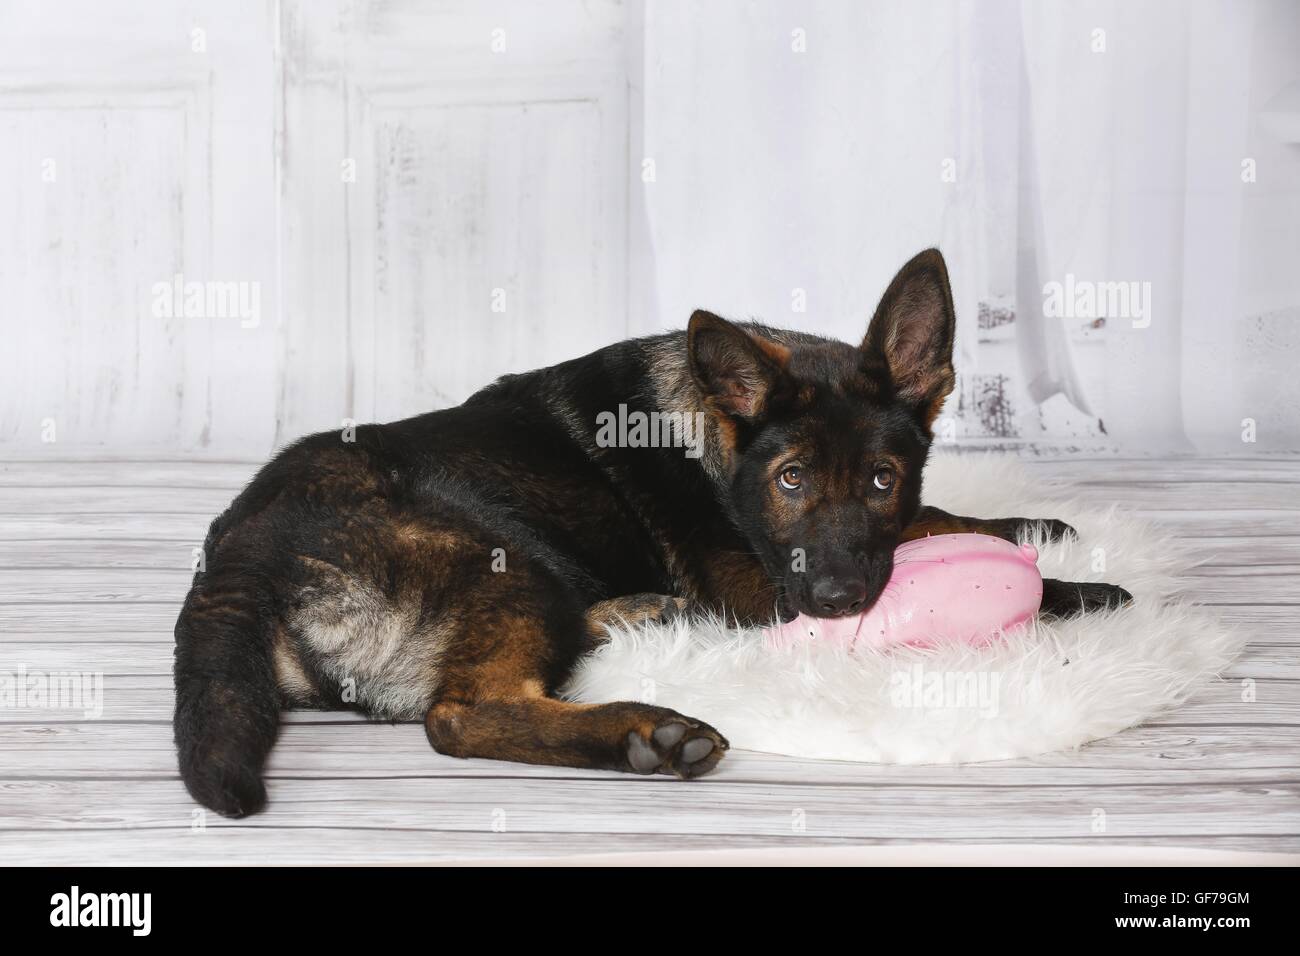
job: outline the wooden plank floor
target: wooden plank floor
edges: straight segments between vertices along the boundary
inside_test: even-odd
[[[1079,482],[1076,491],[1101,503],[1124,503],[1166,523],[1205,558],[1187,585],[1252,636],[1245,656],[1177,712],[1075,752],[961,767],[876,766],[733,752],[714,776],[693,782],[445,758],[431,751],[418,724],[372,724],[347,713],[290,713],[269,767],[272,808],[254,819],[234,822],[197,810],[178,781],[170,738],[172,624],[190,577],[191,549],[201,543],[206,526],[255,469],[253,463],[12,461],[0,464],[0,670],[102,672],[103,711],[91,720],[80,709],[0,708],[0,863],[373,862],[724,848],[775,848],[927,843],[1185,847],[1300,852],[1300,458],[1239,459],[1028,460],[1045,479]],[[1245,680],[1253,681],[1255,701],[1242,701]]]

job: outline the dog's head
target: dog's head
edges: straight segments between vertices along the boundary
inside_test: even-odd
[[[904,266],[888,286],[860,346],[738,325],[701,310],[693,315],[688,330],[689,366],[704,403],[717,422],[725,473],[725,505],[775,583],[781,585],[787,610],[822,617],[859,613],[873,605],[892,571],[893,550],[919,508],[922,472],[932,439],[932,425],[955,381],[952,363],[955,317],[945,263],[938,250],[926,250]]]

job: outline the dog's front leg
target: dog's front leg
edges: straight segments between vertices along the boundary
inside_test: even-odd
[[[1132,603],[1133,598],[1130,592],[1120,586],[1099,582],[1071,582],[1043,578],[1043,594],[1039,614],[1044,617],[1066,618],[1082,614],[1119,608]]]
[[[1030,536],[1039,527],[1045,528],[1049,542],[1078,537],[1073,526],[1057,519],[1004,518],[1000,519],[982,519],[953,515],[940,509],[928,506],[921,508],[915,521],[904,530],[900,540],[911,541],[930,535],[961,533],[979,533],[1000,537],[1013,543]],[[1043,597],[1039,612],[1041,616],[1062,618],[1124,606],[1132,602],[1132,594],[1120,586],[1098,582],[1069,582],[1046,578],[1043,582]]]
[[[591,606],[586,613],[585,617],[588,634],[596,643],[603,643],[607,636],[607,629],[623,625],[637,626],[648,623],[668,624],[682,616],[689,616],[694,608],[693,603],[684,598],[655,593],[640,593],[605,600]]]
[[[911,541],[931,535],[963,533],[978,533],[999,537],[1014,543],[1022,536],[1032,532],[1039,527],[1044,528],[1050,541],[1077,537],[1077,533],[1072,526],[1058,519],[1033,519],[1017,517],[994,519],[984,519],[954,515],[935,507],[925,506],[920,509],[915,520],[902,532],[901,541]]]

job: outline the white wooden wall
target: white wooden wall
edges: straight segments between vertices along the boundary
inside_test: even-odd
[[[0,3],[0,318],[4,332],[0,355],[0,440],[35,452],[98,447],[233,449],[268,446],[274,431],[275,322],[244,330],[228,320],[157,318],[151,312],[151,288],[174,275],[262,282],[263,299],[275,300],[275,165],[273,161],[273,31],[265,4],[243,0],[197,9],[189,4],[115,3],[111,17],[96,0],[49,3]]]
[[[299,435],[352,421],[387,420],[454,403],[501,374],[544,365],[629,335],[680,326],[696,306],[857,339],[887,279],[907,256],[936,241],[948,252],[960,305],[961,441],[1041,440],[1151,448],[1243,449],[1242,421],[1259,420],[1259,448],[1300,448],[1298,230],[1300,176],[1292,126],[1300,20],[1290,0],[1197,5],[1189,21],[1174,3],[1135,7],[1136,26],[1105,2],[1063,9],[953,1],[919,13],[907,2],[791,4],[776,0],[699,4],[633,0],[0,0],[0,455],[56,458],[105,454],[257,459]],[[1050,277],[1154,278],[1166,310],[1154,332],[1074,330],[1077,360],[1096,409],[1081,426],[1073,410],[1004,401],[1024,372],[1013,325],[978,325],[979,304],[998,306],[1016,242],[1013,201],[1023,185],[1002,171],[1015,153],[1017,77],[1006,73],[1022,12],[1037,64],[1034,93],[1043,138]],[[183,317],[156,313],[155,287],[176,277],[258,293],[258,321],[211,307]],[[1081,39],[1104,19],[1117,45],[1101,59]],[[1078,191],[1095,168],[1137,187]],[[1153,135],[1164,148],[1129,149],[1128,127]],[[1240,181],[1242,155],[1258,162],[1259,182]],[[961,162],[955,183],[939,176],[946,156]],[[1187,99],[1187,117],[1163,107]]]
[[[0,2],[0,439],[8,453],[50,455],[163,453],[255,457],[307,431],[338,427],[343,420],[390,419],[457,402],[497,375],[559,360],[627,335],[628,29],[640,16],[608,0],[434,4],[408,0],[229,0],[201,2]],[[180,273],[185,281],[242,283],[260,297],[259,322],[227,309],[179,319],[155,315],[154,287]]]

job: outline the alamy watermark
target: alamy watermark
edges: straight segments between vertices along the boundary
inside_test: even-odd
[[[892,706],[900,708],[953,709],[976,710],[981,717],[994,717],[998,712],[1000,673],[987,671],[966,671],[928,670],[918,662],[908,670],[894,671],[890,677],[890,694]]]
[[[182,273],[176,273],[170,282],[157,282],[151,288],[151,311],[156,318],[238,318],[242,328],[257,328],[260,324],[260,281],[186,281]]]
[[[0,670],[0,709],[55,709],[80,710],[87,719],[97,719],[103,715],[103,673],[93,672],[28,670],[24,664],[15,670]]]
[[[50,900],[51,910],[49,920],[51,927],[64,928],[89,927],[93,928],[114,927],[129,928],[135,937],[150,936],[152,894],[147,892],[114,893],[108,892],[83,892],[78,885],[72,885],[68,892],[54,894]]]
[[[1073,273],[1067,273],[1064,282],[1050,281],[1043,286],[1044,303],[1043,310],[1046,318],[1116,319],[1121,318],[1131,319],[1133,329],[1144,329],[1151,325],[1151,282],[1119,281],[1100,282],[1076,279]]]
[[[689,413],[656,411],[648,413],[636,410],[629,411],[627,404],[619,404],[617,413],[605,410],[596,415],[596,445],[602,448],[620,447],[633,448],[685,448],[685,458],[700,458],[703,451],[706,415],[702,412]]]

